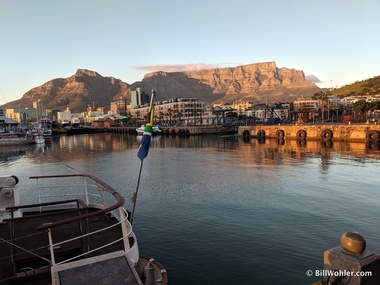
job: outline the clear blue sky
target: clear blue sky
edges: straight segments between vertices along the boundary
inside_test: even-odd
[[[194,68],[232,67],[239,65],[270,61],[276,61],[278,67],[296,68],[316,77],[321,81],[316,84],[321,87],[333,87],[345,85],[355,81],[380,75],[380,0],[232,0],[194,0],[190,1],[172,0],[65,0],[61,1],[43,0],[0,0],[0,105],[21,98],[24,93],[55,78],[66,78],[74,74],[78,68],[93,70],[104,76],[113,76],[130,84],[143,79],[144,74],[157,70],[178,71]]]

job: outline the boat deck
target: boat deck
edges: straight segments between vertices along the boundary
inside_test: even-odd
[[[0,285],[13,284],[51,284],[49,243],[48,238],[47,231],[41,230],[36,230],[36,227],[50,222],[54,222],[78,216],[82,211],[91,212],[97,210],[79,209],[68,211],[52,212],[45,214],[25,214],[24,217],[5,222],[0,224]],[[95,252],[84,256],[89,257],[119,251],[124,249],[122,241],[111,244],[110,243],[120,237],[121,233],[117,229],[113,228],[102,233],[101,237],[96,239],[88,237],[74,240],[55,249],[55,262],[58,263],[72,256],[74,256],[105,244],[109,245]],[[105,213],[82,222],[77,222],[56,227],[52,231],[53,241],[55,245],[61,241],[76,237],[85,232],[91,232],[102,229],[115,223],[115,219]],[[9,242],[13,242],[16,246],[11,246]],[[16,278],[12,277],[15,273],[18,277]]]

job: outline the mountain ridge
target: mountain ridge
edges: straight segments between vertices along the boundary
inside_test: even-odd
[[[157,101],[173,98],[186,97],[197,98],[207,103],[226,102],[231,102],[235,100],[261,101],[270,99],[272,101],[287,101],[294,96],[310,96],[321,90],[313,83],[306,80],[303,71],[289,68],[278,68],[273,60],[272,62],[256,63],[232,67],[208,69],[197,71],[170,72],[158,71],[147,73],[142,80],[129,84],[113,77],[104,77],[95,71],[84,69],[78,69],[75,74],[67,78],[56,78],[30,90],[23,95],[21,99],[4,104],[4,108],[30,107],[34,101],[41,100],[45,108],[63,111],[68,108],[74,112],[80,112],[86,110],[88,106],[104,107],[108,110],[110,102],[122,98],[129,103],[131,99],[131,91],[138,87],[147,92],[155,88],[157,95]]]

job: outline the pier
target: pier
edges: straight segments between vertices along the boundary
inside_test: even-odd
[[[238,129],[238,136],[248,138],[252,137],[260,139],[271,138],[279,139],[308,140],[320,140],[325,142],[334,141],[361,142],[379,143],[380,133],[380,125],[374,124],[311,124],[289,125],[283,125],[279,124],[277,125],[266,125],[244,126],[240,126]]]
[[[295,140],[319,140],[325,142],[335,141],[348,142],[357,142],[380,143],[380,125],[376,124],[353,124],[332,123],[328,124],[307,124],[285,125],[280,124],[276,125],[263,125],[231,126],[213,125],[205,126],[160,126],[163,135],[179,136],[208,135],[212,135],[236,134],[241,137],[246,138],[251,138],[264,139],[268,138],[284,140],[286,139]],[[120,126],[118,127],[96,128],[92,127],[82,128],[72,128],[64,132],[68,134],[93,133],[98,132],[108,132],[124,134],[136,134],[136,126]]]

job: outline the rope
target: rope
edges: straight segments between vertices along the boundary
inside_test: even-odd
[[[50,260],[36,254],[31,251],[17,245],[4,239],[3,240],[0,236],[0,240],[23,251],[31,254],[32,255],[42,259],[43,260],[47,262],[51,265],[52,265],[51,261]],[[43,247],[40,249],[46,248],[46,247],[47,246]],[[39,249],[41,248],[36,248]],[[34,250],[36,250],[35,248]]]
[[[26,235],[12,239],[15,240],[19,240],[25,238],[31,237],[37,235],[41,235],[44,233],[42,232],[38,232],[34,233],[31,234],[27,235]],[[6,240],[5,240],[1,238],[0,238],[2,241],[0,243],[3,242],[10,242]]]

